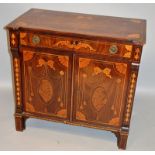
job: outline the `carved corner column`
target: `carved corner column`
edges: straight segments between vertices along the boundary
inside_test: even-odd
[[[118,142],[117,143],[119,148],[122,149],[126,149],[126,146],[128,137],[130,122],[133,105],[135,92],[135,90],[137,81],[139,66],[139,64],[133,63],[131,65],[130,72],[128,88],[126,100],[126,103],[124,111],[124,115],[123,120],[122,127],[119,133],[117,133],[117,138]]]
[[[126,106],[124,111],[125,111],[123,119],[123,127],[129,128],[130,124],[131,114],[132,111],[134,98],[136,85],[138,73],[138,70],[139,66],[135,65],[131,65],[131,70],[129,82],[127,95]]]
[[[20,56],[18,45],[19,43],[19,34],[17,30],[9,30],[10,49],[12,56],[12,64],[14,75],[14,87],[15,103],[15,118],[16,130],[18,131],[22,131],[25,127],[25,120],[22,115],[23,108],[22,99],[22,92],[21,75],[21,63],[19,58]]]

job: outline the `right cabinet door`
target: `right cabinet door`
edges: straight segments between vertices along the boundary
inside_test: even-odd
[[[79,121],[85,123],[90,123],[96,125],[105,125],[119,127],[121,124],[126,93],[128,77],[129,70],[128,68],[128,64],[125,63],[113,62],[106,61],[93,59],[88,58],[76,57],[75,64],[75,80],[74,99],[73,116],[73,120],[75,121]]]

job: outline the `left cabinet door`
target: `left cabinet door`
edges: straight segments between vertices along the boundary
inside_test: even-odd
[[[23,93],[24,107],[24,111],[30,113],[45,116],[49,116],[57,118],[68,119],[70,118],[70,99],[69,101],[70,89],[69,80],[71,77],[71,73],[70,56],[66,55],[53,54],[38,50],[33,51],[33,50],[26,49],[22,49],[21,51],[23,60],[22,69],[23,67],[23,81],[24,89]]]

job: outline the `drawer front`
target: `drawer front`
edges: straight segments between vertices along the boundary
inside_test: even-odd
[[[69,102],[70,87],[69,80],[70,72],[69,61],[70,57],[66,55],[46,54],[42,52],[35,52],[32,50],[23,49],[22,51],[23,57],[23,68],[24,92],[24,110],[31,113],[38,114],[47,115],[63,119],[69,119],[69,111],[70,107]]]
[[[36,47],[45,48],[51,48],[64,50],[71,51],[79,53],[83,53],[96,54],[102,55],[110,57],[122,58],[123,59],[132,60],[133,58],[133,61],[139,62],[140,58],[141,50],[142,49],[138,47],[136,49],[133,45],[116,43],[111,42],[99,41],[88,40],[75,38],[65,37],[56,36],[43,34],[27,32],[20,32],[20,45]],[[136,60],[134,60],[134,55],[136,56]]]
[[[74,121],[76,121],[86,123],[90,123],[96,125],[105,125],[117,127],[121,126],[122,119],[124,106],[125,106],[125,98],[127,86],[128,77],[129,69],[128,65],[125,63],[120,63],[103,61],[95,60],[96,59],[83,58],[79,57],[76,61],[77,72],[76,75],[77,75],[75,80],[76,86],[74,100],[74,111],[73,109],[74,117]]]

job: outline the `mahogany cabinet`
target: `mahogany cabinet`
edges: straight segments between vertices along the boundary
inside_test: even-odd
[[[6,27],[9,33],[9,44],[12,56],[12,60],[14,75],[15,101],[15,122],[17,131],[23,131],[25,128],[25,120],[28,118],[35,118],[65,123],[67,124],[83,126],[111,131],[117,136],[119,149],[120,148],[125,150],[128,136],[130,121],[138,73],[139,66],[142,52],[142,48],[145,43],[146,24],[146,20],[125,18],[102,16],[52,11],[37,9],[31,9],[8,25]]]

